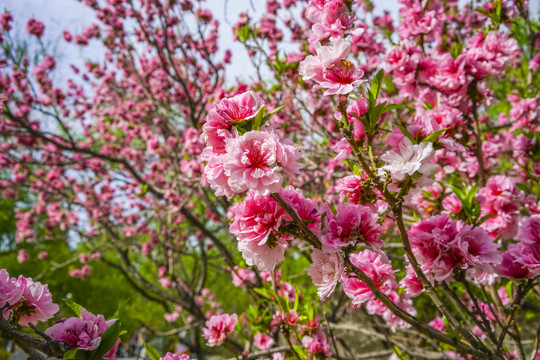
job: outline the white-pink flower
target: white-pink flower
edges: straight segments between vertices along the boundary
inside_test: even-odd
[[[317,293],[320,299],[322,300],[330,296],[333,292],[338,282],[340,281],[344,271],[344,263],[343,259],[339,253],[327,254],[318,249],[314,249],[311,255],[312,259],[312,264],[307,272],[311,277],[313,284],[317,286]]]
[[[207,345],[211,347],[221,345],[225,340],[228,335],[233,332],[238,320],[238,316],[235,314],[230,315],[226,314],[220,315],[215,315],[210,318],[206,323],[206,327],[202,329],[203,333],[203,337],[207,340]]]
[[[438,165],[431,162],[431,160],[435,154],[432,142],[423,142],[419,144],[413,144],[410,139],[405,137],[399,144],[399,153],[392,150],[388,151],[381,156],[381,160],[385,161],[387,164],[381,168],[384,171],[389,172],[394,179],[400,181],[404,179],[407,175],[411,176],[417,171],[423,175],[428,176],[438,169]]]
[[[315,44],[317,55],[309,55],[299,64],[299,74],[306,80],[312,80],[318,83],[315,87],[327,89],[323,95],[341,94],[345,95],[353,91],[354,87],[360,85],[365,81],[360,79],[364,74],[362,70],[358,69],[349,61],[345,60],[351,49],[351,44],[342,38],[340,38],[331,45],[325,46],[321,46],[319,42]]]
[[[259,332],[254,336],[253,341],[254,346],[261,350],[266,350],[271,348],[275,342],[273,338],[267,334],[266,334]]]
[[[283,179],[280,170],[288,174],[296,174],[303,165],[297,161],[301,155],[300,150],[287,141],[281,142],[275,133],[264,131],[250,131],[243,135],[235,138],[226,139],[225,153],[221,158],[224,173],[228,179],[228,185],[236,194],[251,189],[262,196],[278,192],[281,188]]]

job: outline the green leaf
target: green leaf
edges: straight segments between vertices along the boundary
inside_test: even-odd
[[[121,330],[120,325],[121,327],[120,321],[116,320],[103,334],[101,338],[101,342],[97,349],[91,352],[89,360],[97,360],[102,358],[106,353],[112,349],[119,337]]]
[[[450,128],[446,128],[437,131],[429,135],[422,140],[422,142],[435,142],[441,134],[442,134]]]
[[[239,40],[240,41],[244,43],[249,39],[251,32],[251,30],[248,24],[246,24],[239,28],[238,28],[236,33]]]
[[[494,214],[489,214],[487,215],[486,215],[479,219],[476,225],[477,225],[477,226],[481,224],[487,220],[498,215]]]
[[[375,130],[378,124],[379,120],[383,113],[387,102],[386,101],[376,106],[371,110],[370,119],[370,125],[369,129],[371,130]]]
[[[413,136],[407,129],[406,127],[400,124],[395,124],[402,132],[404,136],[405,136],[414,144],[418,143],[417,142],[415,138]]]
[[[117,319],[119,316],[120,310],[128,303],[130,299],[127,299],[119,305],[116,310],[113,314],[112,317],[108,320],[113,319]]]
[[[327,212],[324,212],[321,216],[321,223],[320,230],[322,231],[324,228],[324,222],[326,215],[327,217]]]
[[[263,119],[266,108],[266,105],[264,105],[259,111],[251,122],[251,129],[252,131],[256,131],[260,129],[260,128],[263,124]]]
[[[505,286],[505,290],[509,298],[512,300],[514,295],[515,284],[513,281],[509,281]]]
[[[64,302],[74,311],[78,318],[79,317],[81,316],[81,310],[85,308],[83,307],[72,300],[70,299],[63,299]]]
[[[395,110],[402,109],[403,107],[403,105],[401,104],[389,104],[385,106],[383,113],[384,113]]]
[[[531,192],[528,187],[524,184],[520,183],[516,183],[516,187],[521,190],[527,194],[530,194]]]
[[[281,105],[283,106],[280,106],[276,108],[271,111],[266,115],[265,114],[265,119],[267,116],[269,120],[270,116],[274,115],[275,114],[281,110],[285,107],[285,105]]]
[[[143,345],[145,346],[146,353],[150,358],[152,360],[160,360],[161,357],[158,351],[152,346],[148,344]]]
[[[382,87],[382,83],[384,76],[384,71],[381,69],[375,76],[372,81],[371,84],[370,92],[373,96],[374,100],[377,100],[380,93]]]
[[[76,348],[68,350],[64,353],[63,358],[64,360],[68,360],[75,359],[77,354],[77,351],[80,350]]]

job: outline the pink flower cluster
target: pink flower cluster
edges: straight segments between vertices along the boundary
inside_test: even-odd
[[[103,333],[117,320],[114,319],[106,321],[103,315],[94,315],[82,308],[80,317],[65,318],[60,320],[52,327],[46,329],[45,333],[55,340],[66,343],[72,347],[88,351],[94,350],[100,345]],[[118,339],[115,344],[103,357],[105,359],[115,359],[117,350],[120,343],[120,339]]]
[[[383,245],[383,240],[379,237],[383,232],[383,228],[377,222],[378,216],[371,211],[370,208],[362,205],[346,203],[342,203],[337,206],[335,215],[329,209],[325,218],[325,226],[321,235],[321,241],[323,245],[323,249],[328,252],[336,252],[345,247],[356,244],[358,242],[363,242],[364,244],[379,248]]]
[[[448,281],[453,279],[453,269],[469,269],[469,274],[494,273],[494,266],[501,262],[502,257],[498,250],[500,245],[493,242],[488,233],[480,227],[474,228],[470,225],[463,226],[461,222],[453,220],[448,215],[438,215],[426,220],[414,223],[408,233],[413,252],[420,264],[424,273],[429,277],[437,281]]]
[[[239,137],[233,128],[235,124],[253,119],[262,108],[265,103],[254,92],[247,92],[228,99],[221,100],[207,117],[203,130],[203,136],[206,140],[207,146],[203,152],[203,158],[207,163],[204,173],[209,184],[216,191],[216,195],[226,195],[229,199],[236,193],[241,193],[247,190],[252,190],[261,195],[279,192],[283,181],[281,170],[288,175],[298,174],[303,165],[298,162],[302,152],[289,139],[281,140],[275,132],[266,130],[258,131],[249,131]]]
[[[207,340],[207,345],[212,347],[221,345],[225,341],[227,336],[233,332],[238,320],[238,316],[235,314],[230,315],[226,314],[220,315],[214,315],[205,323],[206,327],[202,329],[203,333],[203,337]]]
[[[39,282],[35,282],[30,278],[26,278],[20,275],[17,279],[11,278],[5,269],[0,269],[0,309],[9,304],[2,312],[2,316],[7,319],[11,317],[13,319],[21,325],[26,326],[30,323],[35,324],[40,321],[45,321],[51,318],[59,309],[58,305],[54,304],[47,285],[43,285]]]
[[[342,37],[347,33],[349,33],[356,18],[353,12],[350,12],[344,0],[311,0],[308,5],[305,12],[305,16],[312,24],[312,34],[309,38],[309,42],[312,43],[328,39],[335,40]]]
[[[283,221],[289,221],[293,220],[288,215],[271,196],[262,196],[250,191],[242,202],[236,203],[229,209],[230,217],[232,221],[229,230],[231,234],[235,235],[238,241],[238,248],[246,262],[250,266],[255,265],[261,270],[273,270],[276,263],[284,260],[284,254],[287,244],[285,240],[275,234],[280,227]]]
[[[498,269],[502,276],[517,278],[534,278],[540,275],[540,215],[533,215],[525,220],[519,229],[517,238],[519,242],[510,244],[503,255],[503,259]]]
[[[388,297],[391,301],[404,310],[412,314],[416,313],[408,294],[398,295],[398,285],[394,276],[394,272],[386,255],[366,249],[358,253],[349,255],[352,264],[367,275],[378,289]],[[375,314],[381,316],[392,329],[399,328],[406,328],[410,326],[395,315],[381,302],[364,282],[357,278],[354,273],[343,275],[343,290],[348,297],[352,299],[352,304],[357,307],[366,302],[366,309],[369,314]]]
[[[365,81],[360,79],[364,74],[362,70],[358,69],[349,61],[345,59],[350,52],[351,48],[351,44],[340,37],[331,45],[323,46],[318,43],[315,44],[316,56],[310,55],[305,58],[299,65],[299,74],[306,80],[312,80],[316,82],[315,88],[322,88],[326,89],[324,95],[340,94],[345,95],[353,91],[354,87],[358,86]]]

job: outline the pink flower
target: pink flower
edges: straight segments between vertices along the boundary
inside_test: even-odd
[[[401,281],[402,286],[405,288],[405,292],[411,297],[415,297],[419,295],[423,292],[423,287],[420,281],[416,275],[412,266],[407,264],[406,269],[406,275]]]
[[[348,202],[354,204],[358,204],[362,202],[361,200],[364,193],[364,190],[362,186],[363,178],[357,175],[350,175],[338,180],[336,184],[336,190],[339,191],[339,196],[340,202],[344,202],[346,197],[348,198]]]
[[[314,249],[311,255],[312,259],[312,263],[307,272],[311,277],[313,283],[317,288],[317,293],[320,299],[322,300],[330,296],[333,292],[338,282],[340,281],[344,271],[344,263],[343,259],[339,253],[335,253],[327,255],[322,251],[318,249]]]
[[[308,3],[305,14],[306,19],[313,23],[312,28],[312,34],[309,38],[309,42],[311,43],[329,38],[333,40],[343,37],[344,34],[349,33],[352,26],[355,20],[354,14],[350,12],[344,0],[332,0],[328,1],[322,0],[315,0]]]
[[[17,319],[18,323],[23,326],[28,326],[29,323],[35,324],[40,321],[45,321],[51,318],[59,309],[58,305],[54,304],[52,301],[52,296],[48,289],[48,285],[43,285],[39,282],[35,282],[30,278],[20,277],[17,279],[18,285],[16,285],[22,289],[22,294],[18,301],[12,304],[10,303],[11,306],[5,309],[3,313],[4,317],[11,315],[13,319]]]
[[[497,176],[491,176],[486,183],[485,187],[481,188],[478,192],[477,197],[481,205],[481,217],[492,214],[496,216],[490,218],[483,222],[480,226],[490,233],[490,235],[495,237],[499,236],[512,237],[516,234],[518,228],[517,223],[519,212],[519,199],[515,184],[515,179],[505,176],[499,175]]]
[[[255,284],[256,282],[256,276],[255,272],[249,269],[245,268],[239,268],[235,266],[236,271],[231,271],[232,278],[232,282],[234,286],[246,287],[249,284]]]
[[[59,321],[53,326],[45,330],[45,333],[55,340],[64,342],[75,348],[90,351],[95,349],[101,344],[101,337],[104,333],[116,320],[116,319],[106,321],[103,315],[93,315],[82,308],[80,317],[65,318]]]
[[[249,91],[244,93],[236,95],[230,98],[223,99],[215,105],[211,112],[206,116],[203,128],[203,138],[206,142],[208,147],[212,147],[214,152],[223,152],[225,145],[225,139],[231,136],[230,131],[231,127],[241,122],[248,121],[254,118],[258,112],[262,109],[265,104],[264,100],[253,91]]]
[[[243,202],[234,204],[230,210],[232,215],[232,222],[229,229],[230,233],[236,236],[239,242],[254,242],[260,245],[266,244],[268,238],[273,231],[277,231],[281,225],[282,221],[293,221],[290,217],[272,197],[259,195],[253,192],[248,192]]]
[[[255,347],[261,350],[266,350],[271,348],[275,342],[273,338],[270,336],[266,334],[259,332],[254,336],[253,341],[253,343]]]
[[[350,93],[357,86],[365,81],[360,78],[365,74],[360,70],[355,68],[353,64],[344,58],[349,54],[351,47],[350,43],[341,38],[332,45],[322,47],[319,43],[315,43],[317,56],[309,55],[300,63],[299,74],[306,80],[312,80],[317,83],[316,88],[326,88],[324,95],[340,94],[344,95]]]
[[[448,215],[432,216],[427,220],[412,224],[411,228],[408,233],[412,249],[415,256],[422,267],[424,273],[438,281],[442,281],[452,277],[453,268],[462,261],[461,252],[452,246],[458,234],[458,231],[461,224],[453,220]]]
[[[0,269],[0,308],[2,308],[7,304],[13,305],[19,301],[23,294],[24,288],[20,285],[23,285],[14,278],[10,278],[9,273],[4,269]]]
[[[171,313],[167,313],[164,315],[164,319],[168,322],[174,322],[178,319],[179,315],[179,313],[175,311]]]
[[[228,315],[227,313],[222,315],[215,315],[210,318],[206,323],[206,327],[202,329],[203,333],[203,337],[207,340],[207,345],[212,347],[221,345],[225,340],[228,335],[233,332],[235,327],[237,323],[238,317],[236,314]]]
[[[434,172],[439,166],[431,162],[431,160],[435,154],[432,142],[423,142],[419,144],[414,144],[406,137],[401,140],[399,144],[399,154],[392,150],[388,151],[380,157],[384,161],[388,164],[380,168],[384,171],[389,172],[394,179],[400,181],[404,179],[407,175],[411,176],[417,171],[423,175],[428,176]]]
[[[314,201],[310,199],[306,199],[300,189],[294,189],[291,185],[288,189],[281,189],[280,195],[283,199],[291,208],[295,210],[300,219],[307,223],[307,226],[315,232],[318,232],[320,229],[321,213],[318,209],[317,205]]]
[[[306,348],[308,355],[307,359],[314,359],[325,358],[331,355],[330,348],[325,334],[319,328],[313,336],[309,336],[307,335],[302,338],[302,345]]]
[[[298,162],[301,155],[300,150],[286,140],[281,142],[275,133],[263,131],[251,131],[241,136],[226,140],[225,154],[221,157],[224,172],[228,179],[228,184],[234,192],[238,193],[251,189],[261,195],[278,192],[281,188],[283,178],[279,172],[280,168],[290,175],[299,173],[299,169],[304,165]]]
[[[467,225],[460,230],[453,245],[461,252],[462,260],[465,264],[473,265],[485,270],[490,271],[492,270],[492,265],[500,263],[502,260],[502,256],[497,250],[501,245],[494,243],[487,232],[483,229],[479,227],[474,228],[470,225]]]
[[[17,255],[17,261],[20,263],[22,263],[28,260],[29,256],[28,252],[26,250],[22,249],[19,249]]]
[[[395,281],[392,268],[386,256],[365,249],[359,253],[350,255],[351,263],[366,274],[372,281],[378,289],[385,293],[391,290],[391,280]],[[359,305],[368,300],[375,299],[375,296],[366,284],[360,280],[352,273],[343,276],[343,289],[346,295],[351,298],[354,305]]]
[[[47,258],[48,254],[48,252],[47,251],[43,251],[38,254],[38,259],[42,260],[46,258]]]
[[[43,35],[44,31],[44,27],[43,23],[32,18],[30,19],[29,19],[26,25],[26,29],[28,33],[35,36],[39,38]]]
[[[284,254],[288,244],[282,242],[278,242],[274,245],[270,246],[265,244],[263,245],[253,242],[238,242],[238,249],[241,253],[248,266],[257,266],[258,269],[262,271],[271,271],[275,269],[276,264],[284,260]]]
[[[360,241],[378,248],[382,247],[383,241],[379,236],[383,231],[381,226],[377,224],[377,215],[371,212],[370,208],[365,206],[346,203],[342,203],[337,206],[337,214],[335,215],[328,209],[325,221],[325,225],[321,237],[321,242],[325,251],[337,252],[341,247],[346,247]]]
[[[518,232],[518,238],[523,244],[532,245],[540,245],[540,215],[537,214],[530,217],[525,220],[521,226]]]
[[[187,356],[186,354],[179,355],[168,352],[167,352],[165,356],[160,358],[160,360],[197,360],[195,359],[191,359],[188,354]]]

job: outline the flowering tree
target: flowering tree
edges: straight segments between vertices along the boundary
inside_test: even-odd
[[[243,14],[233,28],[236,37],[246,48],[258,78],[251,83],[237,82],[231,89],[224,85],[231,53],[218,54],[218,24],[204,4],[186,1],[84,0],[100,21],[79,34],[64,33],[64,40],[84,46],[99,38],[107,49],[103,63],[89,61],[62,87],[51,79],[57,63],[41,42],[45,26],[32,18],[25,28],[42,49],[33,58],[13,41],[9,12],[0,17],[3,71],[0,87],[4,97],[0,157],[2,199],[11,203],[16,223],[15,236],[6,238],[7,249],[18,252],[19,263],[33,256],[47,263],[42,247],[57,236],[78,240],[78,255],[62,264],[51,264],[51,272],[69,271],[72,277],[92,277],[92,264],[100,260],[116,271],[144,298],[161,306],[169,329],[151,329],[156,336],[169,336],[188,347],[190,355],[165,354],[164,360],[202,358],[211,354],[245,359],[322,358],[539,359],[540,260],[539,105],[540,32],[526,1],[401,1],[397,25],[389,14],[375,15],[370,1],[334,0],[289,1],[267,0],[265,16],[257,20]],[[120,321],[93,314],[71,300],[65,303],[78,315],[39,327],[59,310],[46,286],[25,276],[13,277],[4,269],[0,274],[0,333],[38,360],[47,355],[86,359],[113,358],[123,333]],[[146,352],[154,360],[161,358],[158,351],[149,345]],[[283,42],[295,44],[296,50],[284,51]],[[32,326],[35,337],[20,329]]]

